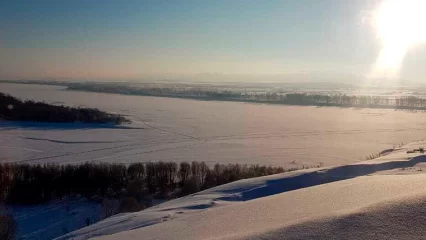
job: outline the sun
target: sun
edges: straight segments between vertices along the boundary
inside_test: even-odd
[[[413,45],[426,41],[426,0],[383,0],[373,16],[373,23],[377,31],[378,36],[381,41],[382,47],[376,62],[374,74],[394,77],[399,71],[401,64],[408,49]]]

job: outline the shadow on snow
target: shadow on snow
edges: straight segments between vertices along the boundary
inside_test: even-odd
[[[299,189],[332,182],[344,180],[367,175],[380,171],[402,168],[412,167],[421,162],[426,162],[426,156],[422,155],[413,158],[407,161],[396,161],[374,164],[366,164],[348,165],[312,172],[302,174],[276,180],[268,180],[265,185],[243,191],[236,196],[229,196],[220,198],[220,200],[231,201],[245,201],[268,196],[285,192]]]

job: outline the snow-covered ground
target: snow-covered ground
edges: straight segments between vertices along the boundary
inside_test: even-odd
[[[90,224],[100,220],[101,214],[101,205],[97,203],[88,201],[81,198],[73,198],[54,201],[44,204],[31,206],[15,205],[8,206],[7,212],[13,214],[18,226],[17,239],[28,240],[49,240],[80,228],[85,227],[87,223],[87,219],[90,219]]]
[[[95,107],[108,111],[127,115],[135,122],[125,127],[113,127],[94,125],[68,124],[31,124],[19,122],[0,122],[0,161],[39,163],[76,163],[90,161],[134,162],[139,161],[204,161],[208,163],[223,163],[272,164],[290,168],[317,165],[331,166],[356,162],[361,158],[400,143],[423,139],[426,134],[426,114],[386,109],[355,109],[351,108],[284,106],[212,101],[201,101],[153,97],[128,96],[111,94],[65,91],[60,87],[50,86],[10,84],[0,84],[0,91],[9,93],[20,98],[46,101],[50,103],[77,106]]]
[[[214,102],[65,91],[58,87],[30,85],[0,84],[0,90],[24,99],[40,100],[55,104],[91,107],[127,115],[135,122],[124,126],[9,122],[0,122],[0,162],[51,163],[76,163],[88,161],[134,162],[139,161],[205,161],[209,163],[248,163],[270,164],[292,167],[324,164],[325,168],[306,170],[235,182],[171,201],[137,213],[121,214],[63,236],[59,239],[84,239],[95,237],[110,239],[277,239],[335,239],[365,238],[388,239],[403,233],[406,239],[414,239],[424,233],[420,220],[425,215],[426,177],[423,173],[426,166],[426,158],[418,153],[406,153],[407,149],[423,146],[426,142],[415,142],[380,158],[360,163],[359,158],[403,142],[408,142],[426,137],[426,120],[423,113],[377,109],[331,108],[269,105],[226,102]],[[85,225],[85,218],[94,214],[96,207],[79,204],[70,219],[62,202],[32,209],[16,207],[14,211],[20,225],[24,224],[20,234],[28,239],[48,239]]]
[[[423,171],[426,163],[426,156],[418,152],[408,154],[407,151],[426,145],[426,141],[418,141],[394,150],[379,158],[354,164],[306,170],[238,181],[220,186],[185,197],[164,203],[137,213],[121,214],[58,238],[59,239],[166,239],[377,239],[421,239],[426,233],[424,229],[424,217],[426,213],[426,176]]]

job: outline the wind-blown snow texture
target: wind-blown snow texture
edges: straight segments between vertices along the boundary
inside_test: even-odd
[[[413,149],[426,144],[426,142],[416,142],[395,150],[380,158],[356,164],[311,170],[306,170],[238,181],[201,192],[193,195],[167,202],[140,212],[118,215],[64,236],[58,239],[86,239],[95,237],[102,239],[272,239],[418,239],[425,234],[424,223],[426,211],[426,190],[424,186],[426,175],[421,170],[426,161],[426,157],[418,152],[407,154],[407,150]]]

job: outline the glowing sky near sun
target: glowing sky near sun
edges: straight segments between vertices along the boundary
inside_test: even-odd
[[[422,43],[426,41],[426,1],[422,0],[389,0],[381,2],[381,3],[374,13],[373,23],[376,28],[378,36],[382,42],[382,46],[377,59],[374,70],[373,75],[379,76],[383,75],[388,76],[393,76],[398,75],[405,56],[410,47],[413,47],[413,45]]]
[[[419,0],[358,1],[346,0],[274,0],[268,1],[246,0],[226,0],[140,1],[90,0],[58,1],[48,0],[32,1],[16,0],[12,1],[0,0],[0,79],[34,79],[47,78],[51,79],[134,80],[145,78],[183,78],[197,74],[248,75],[292,74],[296,73],[335,74],[339,76],[352,75],[405,78],[420,81],[426,76],[426,49],[421,40],[425,38],[424,25],[425,1]]]

